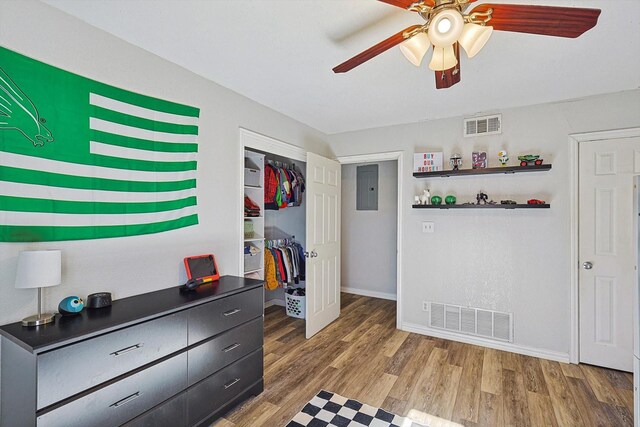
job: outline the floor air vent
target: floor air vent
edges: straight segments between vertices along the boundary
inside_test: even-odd
[[[498,134],[502,133],[501,122],[501,114],[497,115],[464,119],[464,136],[467,137],[478,136],[483,135]]]
[[[430,302],[429,305],[429,326],[458,333],[503,341],[512,342],[513,338],[513,329],[512,314],[482,309]]]

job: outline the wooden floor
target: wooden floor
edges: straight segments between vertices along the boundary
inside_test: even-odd
[[[304,321],[286,317],[283,307],[270,307],[265,314],[265,391],[259,396],[244,403],[214,425],[218,427],[237,426],[284,426],[321,388],[405,416],[413,409],[468,426],[631,426],[633,422],[633,378],[631,374],[584,365],[570,365],[395,330],[395,302],[342,293],[342,313],[340,318],[310,340],[304,339]]]

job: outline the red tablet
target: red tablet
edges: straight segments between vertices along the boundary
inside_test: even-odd
[[[205,279],[205,281],[218,280],[220,276],[215,260],[214,254],[204,254],[206,255],[192,256],[184,258],[185,267],[188,279]]]

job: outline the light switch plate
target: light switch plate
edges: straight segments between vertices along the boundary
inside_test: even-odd
[[[434,222],[422,222],[422,229],[423,233],[434,233],[434,231],[435,227]]]

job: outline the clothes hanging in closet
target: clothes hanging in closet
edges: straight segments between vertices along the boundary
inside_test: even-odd
[[[265,259],[265,287],[270,290],[274,290],[276,286],[285,287],[298,284],[305,279],[305,262],[304,249],[298,242],[286,240],[266,240],[264,253]]]
[[[301,172],[294,168],[284,167],[278,162],[272,163],[270,162],[265,165],[264,172],[264,189],[265,187],[264,197],[265,209],[272,210],[277,210],[292,206],[300,206],[302,202],[302,195],[305,189],[305,183],[304,178]]]
[[[274,258],[272,253],[267,249],[265,252],[265,259],[264,263],[265,267],[265,288],[268,290],[274,290],[278,288],[279,284],[276,277],[276,266]]]

